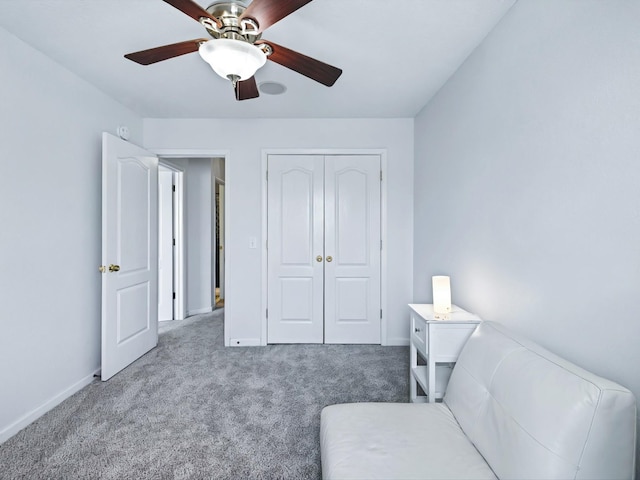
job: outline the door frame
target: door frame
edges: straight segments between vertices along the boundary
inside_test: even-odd
[[[261,346],[267,346],[267,311],[268,299],[267,290],[268,284],[267,229],[267,216],[268,212],[267,197],[268,184],[267,180],[268,160],[268,155],[318,155],[329,156],[352,155],[379,155],[381,172],[382,172],[380,205],[381,209],[381,238],[382,244],[380,262],[381,260],[381,300],[382,315],[381,320],[381,345],[388,345],[387,340],[387,246],[387,149],[262,149],[261,173],[262,179],[262,225],[261,236],[262,240],[261,251],[262,260],[261,269]]]

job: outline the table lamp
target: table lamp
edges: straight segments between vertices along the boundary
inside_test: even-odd
[[[433,299],[434,313],[447,314],[451,312],[451,301],[450,276],[432,276]]]

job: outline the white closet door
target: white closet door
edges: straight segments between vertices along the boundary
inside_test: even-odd
[[[377,344],[381,343],[380,294],[380,243],[381,239],[380,200],[380,156],[355,155],[351,156],[325,156],[325,343],[364,343]]]
[[[324,261],[323,246],[323,157],[308,155],[269,155],[268,160],[268,286],[268,332],[267,337],[268,343],[323,343],[323,265]]]

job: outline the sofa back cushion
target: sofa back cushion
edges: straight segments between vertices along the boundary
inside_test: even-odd
[[[508,479],[610,479],[632,478],[634,473],[636,418],[635,396],[626,388],[590,373],[553,354],[534,343],[515,335],[496,322],[482,322],[463,349],[452,373],[444,400],[469,438],[499,478]]]

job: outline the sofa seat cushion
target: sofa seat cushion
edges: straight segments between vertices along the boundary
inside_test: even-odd
[[[496,479],[495,475],[461,429],[448,407],[442,404],[366,403],[332,405],[324,408],[321,415],[321,453],[323,478],[347,480],[400,479]]]

